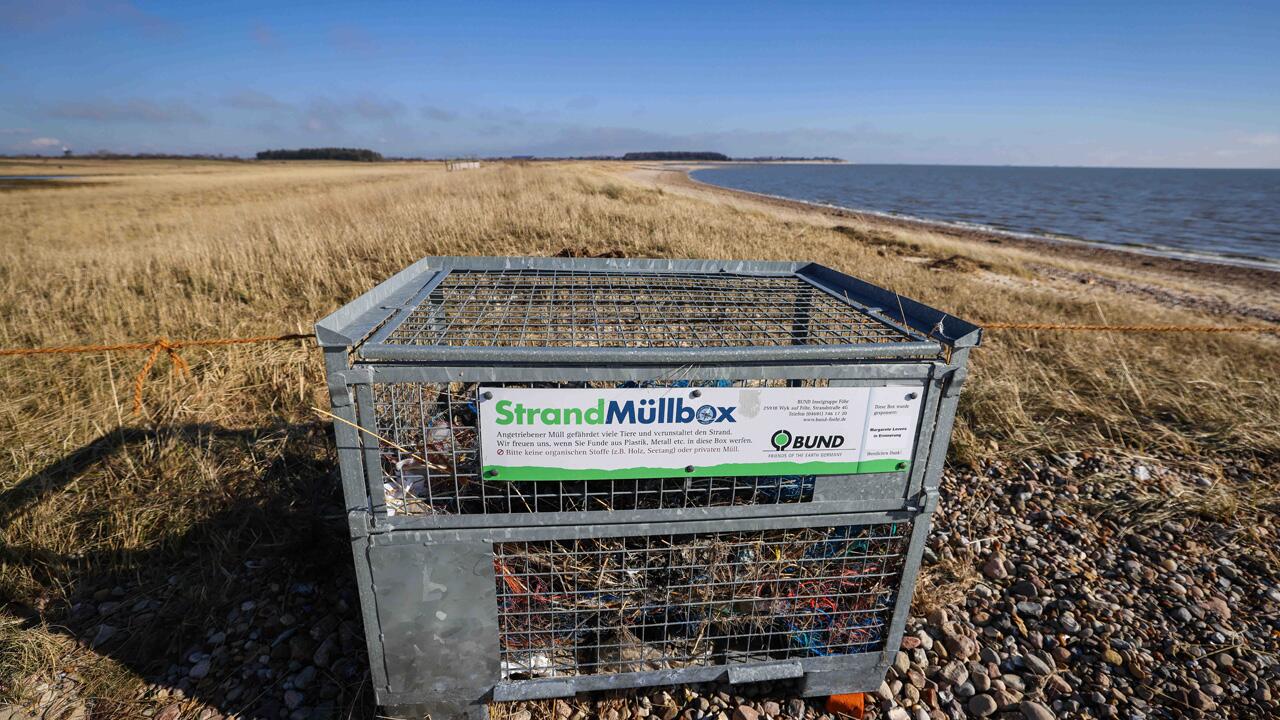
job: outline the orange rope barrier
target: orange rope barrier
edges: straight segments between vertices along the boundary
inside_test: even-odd
[[[0,349],[0,356],[24,356],[150,350],[148,357],[134,380],[134,414],[140,414],[142,409],[144,385],[150,371],[162,353],[167,353],[175,373],[181,376],[190,374],[190,366],[177,351],[182,348],[197,347],[225,346],[310,339],[310,334],[286,334],[282,335],[171,341],[162,337],[152,341],[109,345],[88,345],[30,348]]]
[[[1066,331],[1122,332],[1143,333],[1180,332],[1197,333],[1280,333],[1280,326],[1212,326],[1190,325],[1128,325],[1033,323],[1006,323],[994,322],[980,325],[983,329],[1004,330],[1043,330]]]
[[[181,376],[190,374],[190,367],[177,351],[183,348],[225,346],[311,339],[309,334],[285,334],[280,335],[172,341],[162,337],[152,341],[107,345],[93,345],[0,349],[0,356],[25,356],[149,350],[149,355],[134,381],[134,414],[140,414],[143,404],[143,388],[149,373],[162,353],[167,353],[174,372]],[[989,330],[1029,330],[1152,333],[1176,332],[1182,333],[1280,333],[1280,326],[1213,326],[1191,325],[1129,325],[991,322],[981,326]]]

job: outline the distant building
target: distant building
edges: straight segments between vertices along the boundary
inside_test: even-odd
[[[446,169],[449,171],[479,169],[482,164],[477,160],[451,160],[446,162]]]

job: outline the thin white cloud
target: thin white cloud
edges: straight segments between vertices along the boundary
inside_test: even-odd
[[[250,89],[244,89],[227,95],[223,100],[224,104],[235,109],[248,110],[282,110],[290,108],[290,105],[269,94]]]
[[[451,122],[458,118],[458,113],[438,106],[427,105],[421,108],[421,112],[424,117],[441,122]]]
[[[157,101],[139,98],[134,98],[121,101],[106,99],[66,102],[54,106],[49,113],[52,117],[108,123],[124,123],[128,122],[154,124],[203,123],[207,121],[204,115],[183,100]]]
[[[1280,146],[1280,133],[1272,133],[1264,132],[1243,137],[1241,141],[1246,144],[1261,147],[1269,147]]]
[[[38,137],[30,140],[26,143],[31,147],[39,149],[46,149],[56,147],[60,147],[64,144],[59,139],[51,137]]]

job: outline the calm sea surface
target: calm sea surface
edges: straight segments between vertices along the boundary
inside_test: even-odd
[[[854,209],[1031,235],[1070,238],[1108,244],[1133,246],[1162,253],[1216,256],[1222,260],[1257,260],[1280,266],[1280,170],[1209,170],[886,165],[735,165],[695,171],[692,175],[700,181],[730,188]]]

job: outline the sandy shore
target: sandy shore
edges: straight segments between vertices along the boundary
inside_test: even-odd
[[[874,214],[725,188],[693,180],[688,173],[712,165],[681,163],[640,164],[627,172],[628,177],[681,194],[714,199],[743,208],[799,214],[810,220],[834,226],[852,222],[864,227],[902,230],[939,236],[980,248],[1016,248],[1034,254],[1041,282],[1104,286],[1123,294],[1130,294],[1220,317],[1234,317],[1280,323],[1280,271],[1256,267],[1230,265],[1153,254],[1092,243],[1031,237]]]

